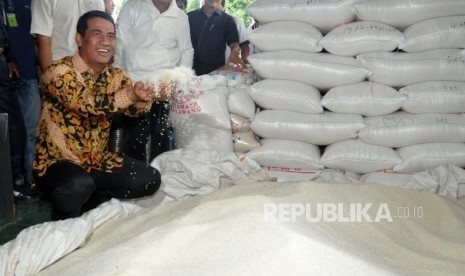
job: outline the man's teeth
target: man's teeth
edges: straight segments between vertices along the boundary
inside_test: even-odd
[[[100,52],[107,53],[110,51],[106,49],[98,49],[97,51]]]

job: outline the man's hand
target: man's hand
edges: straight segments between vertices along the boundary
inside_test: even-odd
[[[134,85],[132,89],[128,90],[128,96],[131,101],[136,102],[143,102],[164,101],[168,101],[170,97],[169,90],[171,92],[170,85],[161,84],[156,90],[152,85],[147,85],[140,81],[137,81]]]
[[[143,82],[139,81],[134,84],[134,85],[132,89],[128,90],[128,96],[131,101],[136,102],[150,102],[155,100],[155,94],[153,86],[145,85]]]
[[[248,70],[248,66],[241,60],[240,55],[240,50],[239,46],[236,42],[235,44],[231,45],[231,51],[230,55],[227,60],[224,68],[227,70],[243,72],[247,72]]]

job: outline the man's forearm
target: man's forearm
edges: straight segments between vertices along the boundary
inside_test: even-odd
[[[42,35],[37,35],[37,54],[39,62],[40,67],[44,72],[46,69],[53,61],[51,49],[51,37],[46,36]]]

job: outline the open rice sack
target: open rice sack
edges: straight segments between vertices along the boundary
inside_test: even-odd
[[[199,86],[186,91],[179,91],[172,100],[169,118],[175,134],[177,148],[197,149],[214,150],[232,152],[233,150],[231,125],[230,116],[228,108],[228,101],[229,91],[224,87],[218,85],[218,79],[207,75],[198,78],[199,82]]]

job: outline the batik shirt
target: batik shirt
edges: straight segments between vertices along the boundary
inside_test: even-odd
[[[65,160],[79,165],[87,171],[96,170],[110,172],[114,169],[122,166],[122,156],[108,151],[108,144],[112,116],[118,112],[123,112],[130,116],[136,116],[150,110],[151,103],[139,103],[135,104],[127,97],[127,89],[132,88],[132,81],[123,71],[115,67],[108,65],[97,79],[94,78],[92,69],[90,69],[78,54],[71,57],[66,57],[52,64],[45,72],[41,80],[42,111],[36,147],[36,156],[33,169],[42,177],[49,166],[56,162]]]

